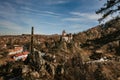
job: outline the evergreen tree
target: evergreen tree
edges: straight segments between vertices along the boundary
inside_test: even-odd
[[[97,12],[96,10],[96,14],[101,14],[99,13],[104,14],[101,16],[103,17],[97,20],[100,22],[102,21],[110,15],[114,14],[112,13],[117,13],[118,11],[119,14],[115,16],[119,16],[120,12],[120,0],[107,0],[107,1],[102,8],[100,8]]]

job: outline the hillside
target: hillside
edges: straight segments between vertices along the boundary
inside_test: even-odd
[[[89,49],[93,49],[93,51],[100,50],[102,50],[104,54],[105,53],[113,53],[115,55],[119,55],[119,50],[118,52],[120,45],[119,47],[120,34],[119,36],[120,32],[120,26],[119,28],[120,24],[120,18],[116,18],[118,19],[114,19],[110,21],[103,25],[104,24],[100,25],[97,25],[99,26],[93,27],[93,28],[81,33],[76,34],[75,36],[75,40],[81,42],[81,47]]]
[[[118,18],[110,21],[103,25],[99,25],[90,29],[86,31],[75,34],[71,36],[71,34],[67,34],[68,38],[61,35],[47,36],[41,36],[37,35],[35,38],[34,43],[34,49],[33,53],[29,54],[28,58],[24,62],[20,61],[14,62],[9,62],[5,65],[0,65],[0,80],[10,80],[8,79],[15,80],[64,80],[120,80],[120,40],[120,18]],[[42,42],[38,44],[37,40],[39,37]],[[30,46],[29,42],[26,43]]]

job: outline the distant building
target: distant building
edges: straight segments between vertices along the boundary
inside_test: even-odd
[[[73,35],[71,33],[69,34],[66,33],[65,30],[63,30],[62,35],[62,41],[64,41],[70,43],[72,41],[73,37]]]
[[[17,54],[13,56],[13,59],[16,61],[20,60],[25,61],[29,53],[30,52],[25,51],[27,52],[24,52]]]
[[[9,54],[7,55],[12,55],[17,54],[23,52],[23,47],[15,45],[14,48],[15,49],[11,49],[7,50],[9,51]]]
[[[62,37],[65,37],[67,35],[65,30],[63,30],[62,35]]]
[[[28,51],[24,51],[23,48],[23,46],[16,45],[15,44],[13,49],[9,49],[8,52],[9,50],[9,54],[8,54],[12,59],[16,61],[20,60],[24,61],[27,57],[29,53]]]

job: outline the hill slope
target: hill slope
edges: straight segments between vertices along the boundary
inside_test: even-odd
[[[120,18],[118,18],[108,22],[104,25],[99,25],[86,31],[78,33],[73,35],[73,40],[70,42],[63,41],[61,38],[61,34],[54,37],[47,36],[47,38],[42,37],[43,43],[33,45],[36,50],[28,57],[28,59],[24,62],[19,62],[21,61],[16,62],[12,62],[5,65],[1,65],[0,68],[0,79],[3,80],[13,79],[14,80],[62,80],[120,80],[120,54]],[[41,52],[45,53],[45,55],[41,56]]]

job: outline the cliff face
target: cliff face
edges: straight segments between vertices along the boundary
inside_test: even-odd
[[[42,43],[34,45],[34,50],[32,55],[28,57],[28,61],[22,62],[19,61],[6,64],[7,65],[0,66],[0,79],[2,80],[6,80],[11,79],[16,80],[20,79],[21,80],[120,80],[120,54],[120,34],[120,19],[118,18],[119,19],[115,19],[108,22],[104,25],[99,25],[93,28],[83,32],[78,33],[73,35],[73,40],[70,41],[72,42],[66,42],[62,40],[60,35],[55,36],[51,36],[43,38],[45,36],[41,37],[45,40]],[[29,63],[29,59],[33,61]]]

